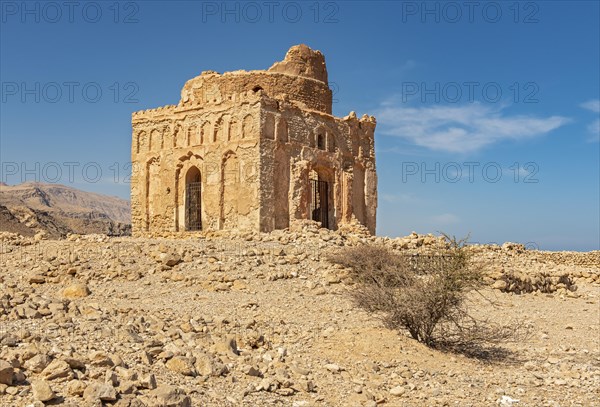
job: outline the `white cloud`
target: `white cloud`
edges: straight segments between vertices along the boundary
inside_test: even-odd
[[[419,108],[401,107],[391,105],[383,106],[376,116],[384,134],[403,138],[419,146],[434,150],[458,153],[468,153],[477,151],[492,144],[507,140],[520,140],[542,136],[568,122],[568,118],[559,116],[539,117],[520,115],[509,116],[502,113],[503,108],[494,109],[476,103],[463,106],[431,106]]]
[[[596,119],[596,120],[588,125],[587,128],[588,132],[592,135],[588,139],[589,142],[596,142],[600,141],[600,119]],[[600,113],[600,99],[596,99],[594,100],[590,100],[580,105],[581,107],[594,113]]]
[[[599,142],[600,140],[600,119],[598,119],[593,122],[589,124],[587,128],[588,130],[591,135],[588,139],[588,141],[593,142]]]
[[[595,113],[600,113],[600,99],[596,99],[594,100],[590,100],[580,105],[583,108],[591,111]]]
[[[444,213],[444,214],[433,216],[431,219],[432,222],[438,224],[443,225],[447,225],[459,223],[460,219],[456,215],[449,213]]]

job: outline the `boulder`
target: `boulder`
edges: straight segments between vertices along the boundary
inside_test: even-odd
[[[172,358],[166,363],[166,367],[173,372],[181,374],[185,376],[194,376],[195,374],[194,368],[191,362],[187,357],[177,356]]]
[[[181,389],[173,386],[163,385],[148,393],[150,394],[142,400],[147,407],[190,407],[192,406],[190,397]]]
[[[52,400],[55,396],[54,392],[47,381],[43,380],[32,380],[31,385],[32,390],[34,399],[38,401],[44,402]]]
[[[74,299],[87,297],[90,293],[89,289],[88,289],[87,285],[79,283],[70,285],[63,290],[63,298],[70,299]]]
[[[4,360],[0,360],[0,384],[4,384],[9,386],[12,385],[14,377],[14,370],[11,364]]]
[[[117,397],[116,391],[111,384],[95,382],[88,385],[85,390],[82,397],[86,400],[91,401],[99,400],[104,401],[115,401]]]
[[[48,380],[53,380],[55,379],[68,377],[72,372],[72,371],[68,363],[62,360],[56,359],[49,364],[41,373],[44,378]]]

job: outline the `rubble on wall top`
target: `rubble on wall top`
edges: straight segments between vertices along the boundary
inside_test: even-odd
[[[356,120],[362,122],[367,122],[376,123],[376,119],[374,116],[370,116],[366,114],[362,114],[364,115],[359,120],[355,111],[351,111],[347,116],[343,117],[343,121]]]
[[[175,108],[177,106],[173,105],[167,105],[159,107],[150,109],[148,109],[137,111],[132,113],[132,116],[136,116],[141,115],[152,113],[161,113],[165,111],[166,110],[171,110]]]

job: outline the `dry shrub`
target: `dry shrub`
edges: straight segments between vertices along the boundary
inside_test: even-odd
[[[447,237],[450,248],[431,255],[403,255],[383,246],[373,245],[366,245],[343,248],[329,255],[329,261],[342,265],[350,270],[350,275],[356,284],[350,292],[353,299],[358,306],[380,317],[386,326],[391,329],[406,329],[413,338],[432,347],[458,347],[466,345],[473,349],[485,344],[495,343],[515,337],[516,329],[510,326],[498,326],[487,320],[476,319],[468,313],[465,305],[468,293],[483,286],[483,272],[470,266],[468,254],[463,248],[464,242]]]

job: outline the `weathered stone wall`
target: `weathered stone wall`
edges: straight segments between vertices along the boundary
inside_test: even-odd
[[[311,172],[329,183],[329,209],[330,228],[337,229],[339,223],[357,221],[368,227],[371,233],[375,233],[377,204],[374,147],[375,119],[366,115],[359,119],[353,114],[342,119],[316,111],[304,111],[290,104],[281,103],[265,98],[261,112],[261,231],[268,231],[289,226],[290,219],[309,219],[309,193]]]
[[[133,167],[131,200],[133,233],[137,235],[147,232],[183,231],[185,224],[185,196],[186,174],[194,167],[199,170],[202,184],[201,195],[202,229],[214,230],[237,226],[244,228],[258,228],[258,155],[260,105],[258,96],[251,93],[238,95],[235,102],[204,105],[202,109],[189,109],[179,106],[172,106],[138,113],[133,115],[133,132],[132,157]]]
[[[375,118],[365,115],[359,120],[354,113],[342,119],[331,115],[332,95],[328,85],[324,56],[303,45],[290,48],[284,61],[277,62],[267,71],[239,71],[222,74],[207,71],[187,82],[182,88],[180,104],[134,113],[132,117],[133,136],[132,145],[133,172],[131,196],[133,235],[186,231],[186,183],[197,176],[201,183],[201,208],[202,230],[240,229],[268,231],[290,227],[295,220],[311,219],[311,179],[317,178],[328,183],[328,208],[329,228],[334,229],[345,223],[361,223],[373,234],[376,226],[377,188],[374,151]]]

